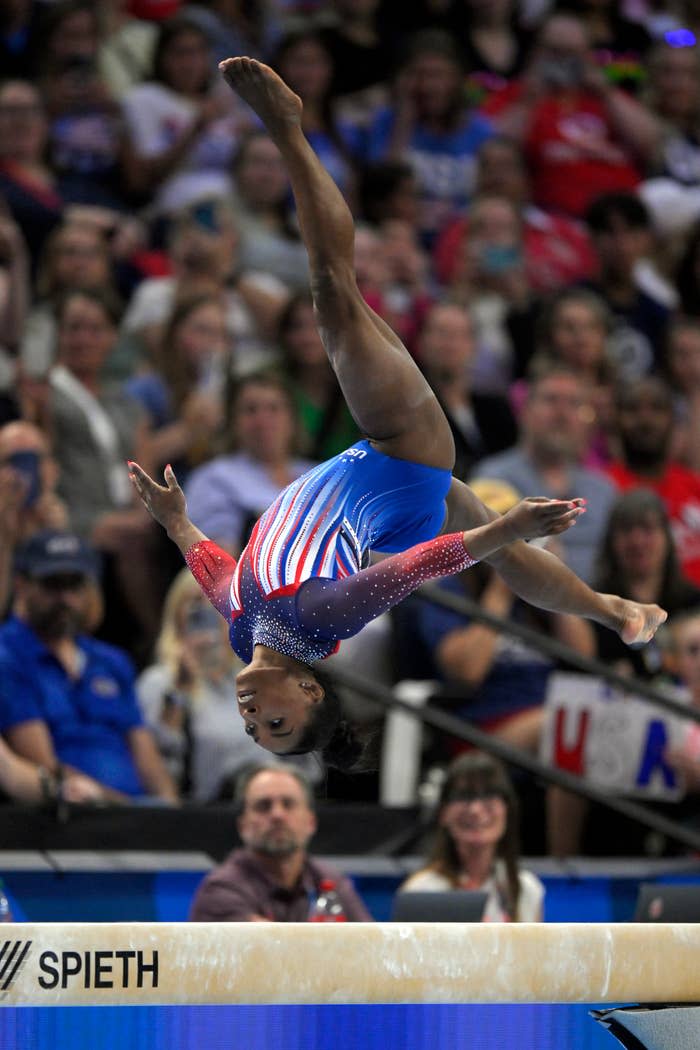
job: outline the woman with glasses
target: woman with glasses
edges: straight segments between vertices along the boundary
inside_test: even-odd
[[[501,922],[518,921],[529,922],[542,921],[544,888],[538,877],[519,866],[518,819],[517,799],[510,779],[503,765],[489,754],[470,752],[460,756],[448,767],[442,787],[437,811],[434,841],[427,864],[408,878],[398,892],[425,891],[478,890],[488,893],[482,921]]]

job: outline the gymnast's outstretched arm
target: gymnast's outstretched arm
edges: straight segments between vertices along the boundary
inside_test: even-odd
[[[351,637],[370,621],[400,602],[424,582],[463,571],[514,540],[560,533],[571,527],[584,511],[581,500],[552,500],[544,499],[524,499],[504,515],[469,531],[446,534],[417,545],[343,579],[312,578],[301,585],[297,598],[297,610],[301,626],[318,637],[337,639]]]
[[[164,476],[167,485],[161,487],[136,463],[128,462],[131,481],[142,501],[155,520],[161,524],[170,538],[178,547],[185,558],[188,566],[208,599],[227,620],[230,616],[229,588],[236,564],[235,559],[206,537],[188,518],[185,497],[169,464],[166,468]]]

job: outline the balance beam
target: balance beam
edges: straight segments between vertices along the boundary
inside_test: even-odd
[[[2,925],[0,944],[0,1005],[9,1006],[224,1004],[519,1003],[609,1003],[700,1002],[700,924],[506,924],[360,923],[356,924],[178,923],[29,923]]]

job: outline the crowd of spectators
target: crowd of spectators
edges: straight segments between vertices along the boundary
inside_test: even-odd
[[[700,599],[700,28],[694,3],[642,0],[491,0],[267,0],[241,5],[214,0],[11,0],[0,13],[0,700],[0,730],[22,764],[16,794],[27,798],[59,766],[77,798],[136,796],[213,801],[255,756],[227,702],[236,665],[225,638],[181,573],[181,562],[128,487],[127,458],[158,476],[172,462],[195,524],[234,556],[243,548],[256,517],[288,482],[358,438],[315,327],[306,260],[282,157],[253,114],[223,83],[215,64],[230,54],[249,54],[271,63],[304,101],[304,131],[350,204],[356,221],[356,280],[366,300],[401,337],[440,399],[455,435],[457,477],[478,481],[484,501],[503,511],[521,495],[586,498],[587,514],[552,547],[586,581],[685,615]],[[458,698],[454,709],[529,752],[537,752],[550,660],[490,628],[411,600],[371,632],[388,685],[404,676],[443,680]],[[533,613],[495,575],[480,568],[441,586],[471,594],[487,612],[525,622],[647,679],[676,668],[662,645],[643,653],[621,651],[615,636],[569,617]],[[68,572],[32,563],[60,535],[80,543],[81,563]],[[85,703],[97,753],[78,718],[72,740],[48,680],[59,682],[67,706]],[[39,652],[44,706],[31,691],[24,662]],[[117,682],[122,716],[104,701]],[[65,626],[62,635],[46,624],[51,609]],[[93,659],[109,668],[89,678]]]

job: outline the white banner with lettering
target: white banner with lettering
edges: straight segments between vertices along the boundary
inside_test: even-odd
[[[615,794],[661,800],[676,800],[684,795],[682,777],[665,761],[665,751],[682,748],[691,723],[640,699],[633,694],[613,688],[602,679],[571,673],[556,672],[550,676],[545,705],[545,719],[539,755],[544,762],[581,777]],[[673,691],[674,699],[683,699],[681,691]]]

